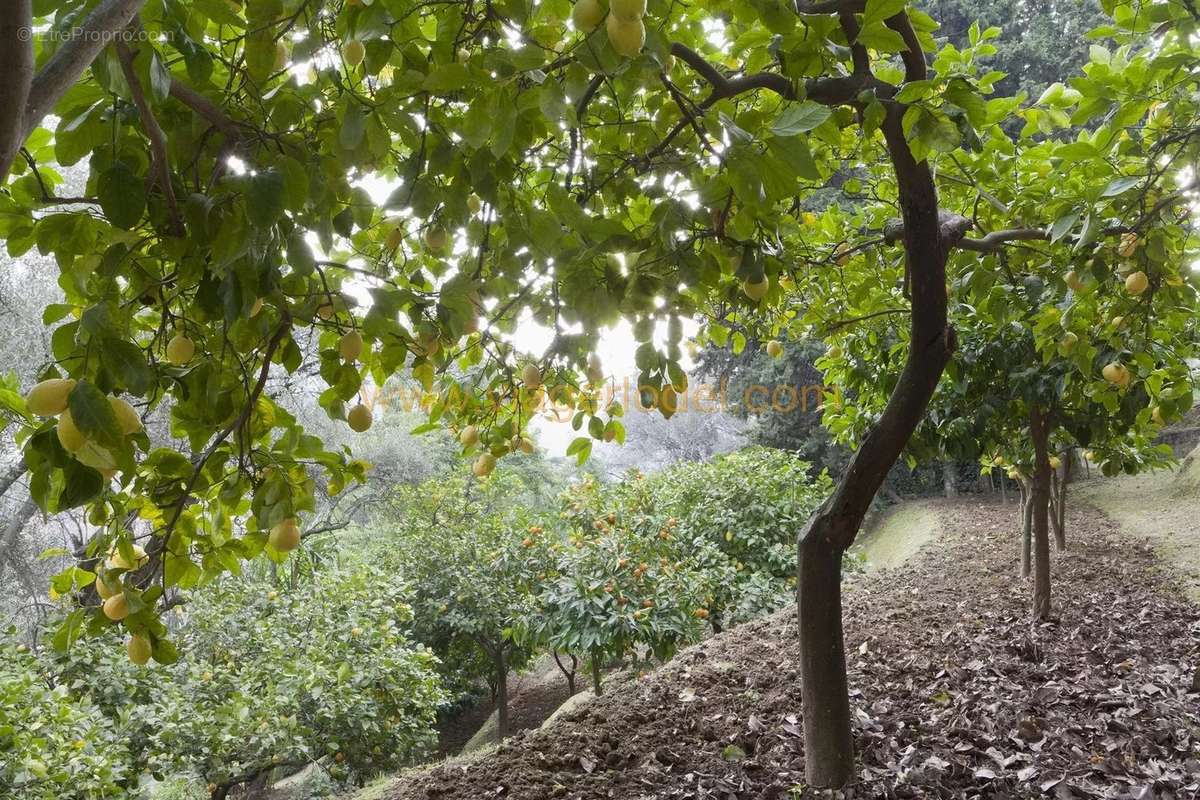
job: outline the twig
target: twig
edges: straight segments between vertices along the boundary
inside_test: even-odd
[[[172,517],[163,530],[161,540],[165,543],[176,526],[202,472],[205,465],[229,436],[247,422],[266,384],[273,355],[289,330],[291,321],[290,315],[285,312],[279,326],[263,352],[263,361],[258,378],[241,412],[236,419],[219,432],[214,440],[196,461],[193,471],[179,499],[174,506]]]
[[[152,168],[156,168],[158,173],[158,181],[165,197],[173,219],[173,232],[182,237],[185,229],[171,180],[170,165],[166,144],[166,137],[146,98],[133,64],[134,54],[123,41],[118,40],[115,44],[116,52],[151,147],[152,155]]]

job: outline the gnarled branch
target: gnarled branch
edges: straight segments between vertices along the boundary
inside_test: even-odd
[[[0,75],[5,76],[0,83],[0,120],[0,181],[7,175],[25,138],[23,134],[23,117],[34,75],[34,54],[32,40],[32,0],[13,0],[0,17]]]
[[[24,115],[24,137],[28,137],[46,115],[87,69],[113,38],[125,29],[147,0],[103,0],[61,46],[34,77]]]
[[[671,47],[672,54],[685,62],[703,78],[712,88],[710,95],[700,104],[700,109],[706,109],[720,101],[747,92],[760,89],[771,91],[785,99],[794,100],[802,99],[791,79],[777,73],[763,72],[732,78],[726,77],[711,63],[696,51],[676,41]],[[822,104],[833,106],[853,103],[862,89],[873,88],[881,97],[892,97],[896,91],[895,87],[868,74],[808,79],[804,84],[803,97]]]
[[[39,71],[34,75],[32,9],[31,0],[11,0],[0,18],[0,72],[4,77],[0,95],[0,179],[8,174],[22,144],[116,35],[125,29],[147,0],[102,0],[62,44]]]

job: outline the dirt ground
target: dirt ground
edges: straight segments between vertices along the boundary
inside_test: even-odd
[[[509,685],[510,730],[515,733],[539,727],[570,696],[566,680],[551,658],[541,658],[523,674],[510,676]],[[439,726],[438,755],[443,757],[478,750],[494,740],[497,721],[494,702],[486,698],[474,707]],[[581,670],[577,677],[577,689],[586,685],[586,677]]]
[[[1093,508],[1075,507],[1068,554],[1054,557],[1056,620],[1039,626],[1028,623],[1028,587],[1016,577],[1016,507],[967,498],[936,505],[941,521],[939,538],[904,565],[855,579],[846,598],[846,628],[855,734],[861,772],[847,798],[1196,798],[1200,793],[1200,696],[1195,675],[1200,664],[1200,615],[1149,546],[1126,536],[1119,525]],[[646,678],[612,676],[607,693],[546,729],[522,733],[491,754],[444,764],[405,776],[383,793],[386,798],[641,800],[676,798],[739,800],[806,797],[794,623],[788,611],[698,644]]]

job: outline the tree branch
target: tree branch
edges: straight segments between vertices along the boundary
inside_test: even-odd
[[[720,101],[746,92],[761,89],[771,91],[785,99],[796,100],[800,98],[792,81],[783,75],[769,72],[760,72],[736,78],[727,78],[715,66],[694,50],[676,41],[671,47],[672,54],[685,62],[703,78],[712,88],[712,92],[699,106],[705,110]],[[852,103],[863,89],[872,88],[882,97],[891,97],[896,92],[895,87],[868,74],[858,74],[844,77],[813,78],[806,81],[804,97],[818,103],[834,106]]]
[[[23,117],[34,75],[34,55],[32,39],[32,0],[11,0],[8,8],[0,16],[0,75],[4,76],[0,84],[0,182],[5,179],[24,140]]]
[[[150,144],[152,153],[152,169],[158,172],[157,178],[173,218],[173,232],[177,235],[182,235],[185,229],[171,180],[170,167],[165,135],[146,98],[133,63],[134,55],[127,45],[122,41],[116,41],[115,46],[121,66]]]
[[[201,94],[177,79],[173,79],[170,89],[171,96],[191,109],[227,136],[234,139],[240,138],[241,130],[236,122],[229,117],[217,106]]]
[[[823,2],[807,2],[803,0],[795,0],[795,13],[812,15],[835,14],[846,12],[853,13],[864,13],[866,5],[866,0],[827,0]]]
[[[51,57],[33,79],[24,116],[23,138],[27,138],[63,96],[88,68],[103,49],[118,34],[125,29],[147,0],[103,0]]]
[[[1048,241],[1050,237],[1047,229],[1031,228],[997,230],[979,238],[964,238],[959,241],[957,246],[961,249],[975,252],[986,253],[998,251],[1004,244],[1016,241]]]
[[[290,317],[286,314],[263,352],[263,362],[256,382],[250,393],[244,406],[237,418],[218,433],[213,441],[195,462],[193,472],[186,485],[183,493],[175,504],[172,516],[163,531],[161,539],[163,548],[185,508],[205,465],[230,435],[246,423],[249,419],[266,383],[274,353],[290,329]]]
[[[26,463],[22,457],[9,467],[6,470],[0,477],[0,497],[2,497],[12,486],[18,480],[25,474],[28,468]]]
[[[908,49],[901,52],[901,57],[905,67],[906,76],[905,81],[909,83],[924,80],[928,77],[928,72],[923,49],[906,12],[902,11],[885,20],[885,25],[892,30],[900,34]]]

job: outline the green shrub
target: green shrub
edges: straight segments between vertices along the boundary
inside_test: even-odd
[[[118,797],[137,784],[137,775],[131,769],[132,759],[117,721],[106,716],[87,694],[77,694],[44,670],[44,663],[17,644],[12,630],[0,638],[0,798],[19,800],[72,800],[83,797]]]
[[[218,787],[277,768],[294,770],[321,759],[336,779],[402,765],[433,742],[432,725],[443,694],[435,672],[436,659],[430,651],[410,643],[405,632],[412,617],[401,586],[381,571],[363,570],[354,574],[328,573],[296,591],[276,592],[260,582],[230,582],[194,609],[181,637],[186,658],[176,668],[175,681],[166,682],[156,700],[160,720],[152,744],[156,772],[194,771]]]

